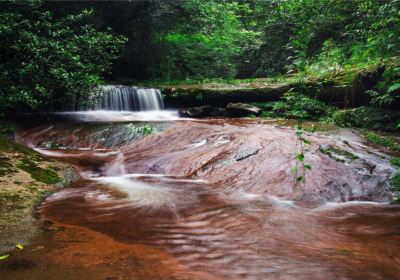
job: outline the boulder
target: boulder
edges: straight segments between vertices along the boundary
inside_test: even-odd
[[[225,116],[227,111],[223,108],[214,107],[210,105],[204,105],[206,106],[193,107],[181,109],[179,111],[179,115],[182,117],[198,118],[205,117],[218,117]]]
[[[239,116],[237,117],[243,116],[254,115],[258,115],[261,113],[262,109],[259,108],[250,104],[242,103],[229,103],[226,107],[227,110],[230,115],[235,116]]]

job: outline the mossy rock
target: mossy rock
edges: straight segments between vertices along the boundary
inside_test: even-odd
[[[17,165],[17,167],[27,172],[31,175],[32,179],[48,184],[55,184],[59,182],[61,180],[58,175],[55,171],[49,168],[45,169],[39,167],[33,160],[27,158],[23,158]]]
[[[347,151],[334,147],[330,145],[320,145],[319,149],[321,153],[323,153],[327,155],[331,158],[339,162],[345,163],[346,162],[351,162],[359,158],[359,157]]]

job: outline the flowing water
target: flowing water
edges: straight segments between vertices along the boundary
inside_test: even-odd
[[[131,86],[113,85],[102,86],[98,91],[98,93],[91,97],[88,101],[78,105],[78,110],[100,110],[123,111],[152,111],[164,109],[164,104],[160,90],[149,88],[140,88]]]
[[[388,204],[391,195],[386,180],[397,170],[388,163],[389,156],[367,145],[357,133],[345,130],[328,133],[312,133],[305,135],[312,143],[305,150],[306,161],[312,165],[312,170],[307,171],[305,184],[296,183],[290,171],[295,163],[294,158],[300,147],[293,129],[271,122],[245,119],[175,120],[164,122],[150,114],[135,121],[135,114],[115,113],[105,122],[106,113],[98,112],[87,118],[88,114],[69,114],[75,119],[19,132],[18,141],[37,149],[45,155],[73,164],[82,176],[79,182],[48,197],[38,210],[38,218],[42,231],[32,245],[6,262],[0,263],[0,279],[352,279],[400,279],[400,207]],[[158,131],[142,138],[129,132],[143,125],[144,119]]]

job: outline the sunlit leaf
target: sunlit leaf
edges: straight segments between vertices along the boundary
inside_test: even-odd
[[[17,244],[15,247],[20,250],[23,250],[24,248],[25,247],[21,244]]]
[[[304,161],[304,154],[298,154],[296,157],[296,159],[300,161]]]
[[[10,256],[7,254],[3,255],[1,255],[0,258],[0,260],[3,260],[8,258]]]

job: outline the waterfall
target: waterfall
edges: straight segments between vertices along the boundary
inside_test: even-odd
[[[102,86],[94,96],[82,104],[79,104],[78,108],[80,111],[89,110],[101,110],[124,111],[144,111],[161,110],[165,108],[160,90],[149,88],[140,88],[128,86],[116,85],[108,85],[106,86]]]

